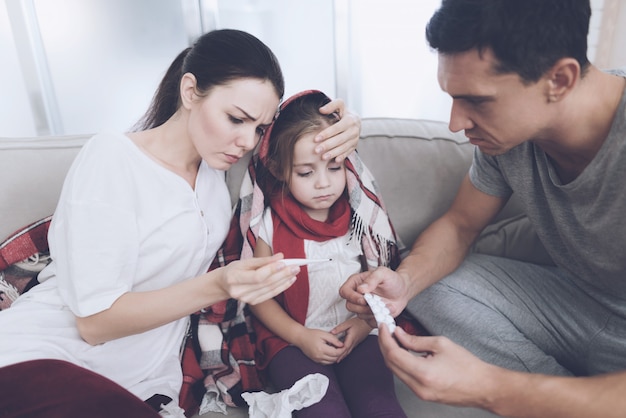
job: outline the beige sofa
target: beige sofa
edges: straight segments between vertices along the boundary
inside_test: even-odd
[[[450,205],[458,187],[471,162],[473,147],[462,134],[452,134],[445,123],[432,121],[386,118],[365,118],[362,122],[362,137],[358,149],[361,156],[376,178],[396,230],[408,250],[418,234]],[[53,213],[64,177],[73,158],[89,136],[74,136],[26,138],[0,138],[0,239],[0,243],[13,232]],[[514,197],[495,221],[483,234],[474,247],[474,251],[500,255],[543,263],[551,263],[529,225],[519,204]],[[468,408],[454,408],[420,401],[398,380],[397,391],[409,417],[479,417],[494,416],[481,411]],[[242,161],[226,174],[233,201],[236,197],[246,162]],[[245,408],[229,409],[229,417],[247,416]],[[224,415],[217,413],[207,413],[203,417],[218,417]]]

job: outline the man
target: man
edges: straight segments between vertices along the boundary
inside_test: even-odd
[[[410,337],[398,329],[395,341],[384,326],[380,332],[380,343],[388,365],[419,397],[449,404],[479,407],[506,416],[553,417],[625,416],[626,408],[626,316],[626,188],[626,101],[624,76],[601,71],[588,62],[586,55],[590,8],[589,0],[443,0],[441,8],[433,15],[426,29],[427,40],[439,56],[438,78],[441,88],[453,97],[450,130],[462,131],[476,147],[473,163],[450,209],[419,236],[409,255],[394,272],[384,268],[350,277],[341,290],[349,309],[372,319],[362,294],[372,292],[382,295],[394,316],[406,307],[435,337]],[[557,267],[547,267],[491,256],[467,254],[472,243],[514,192],[520,197],[534,227]],[[428,354],[422,358],[399,347]]]

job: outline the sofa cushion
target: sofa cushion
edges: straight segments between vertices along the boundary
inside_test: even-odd
[[[361,157],[375,177],[395,229],[404,245],[410,247],[419,233],[446,210],[450,206],[460,183],[471,163],[474,148],[461,133],[452,133],[445,122],[411,119],[385,118],[363,118],[361,137],[358,148]],[[0,178],[5,179],[0,184],[0,241],[21,227],[51,214],[56,206],[64,178],[73,159],[90,135],[74,136],[25,138],[0,138]],[[491,252],[523,259],[528,256],[528,247],[541,251],[533,234],[509,233],[514,223],[504,222],[485,231],[475,250],[481,252]],[[249,159],[249,154],[228,170],[226,177],[233,204],[237,201],[241,181]],[[514,195],[494,222],[499,223],[522,213],[522,208]],[[531,258],[544,258],[534,253]]]
[[[363,118],[362,123],[362,131],[358,149],[359,154],[374,176],[380,190],[393,224],[403,243],[410,247],[419,233],[444,212],[450,206],[459,186],[471,163],[473,147],[464,135],[450,132],[446,124],[442,122],[421,120],[386,118]]]

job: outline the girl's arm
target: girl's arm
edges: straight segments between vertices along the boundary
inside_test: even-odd
[[[292,319],[278,303],[273,299],[267,299],[269,300],[253,305],[248,306],[253,314],[272,332],[290,344],[298,346],[298,336],[307,330],[303,325]],[[270,247],[266,242],[259,238],[257,241],[254,253],[255,257],[265,257],[273,255]]]

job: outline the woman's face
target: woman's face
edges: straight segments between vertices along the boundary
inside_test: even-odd
[[[190,107],[190,113],[188,121],[188,134],[199,155],[210,167],[221,170],[227,170],[249,151],[255,147],[265,130],[272,122],[279,104],[279,99],[270,81],[251,78],[236,80],[224,85],[217,86],[211,89],[205,97],[196,96]]]

